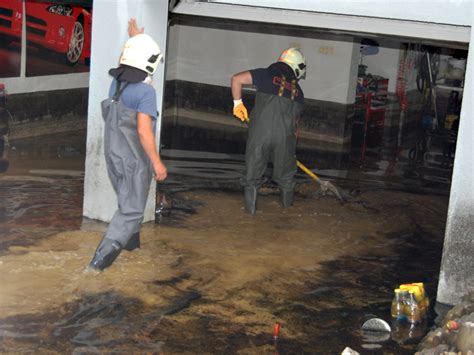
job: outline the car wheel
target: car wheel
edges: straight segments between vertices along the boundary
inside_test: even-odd
[[[82,23],[78,21],[76,21],[73,28],[69,43],[68,50],[66,54],[66,62],[70,65],[74,65],[78,62],[81,57],[84,46],[84,41],[85,37],[84,30]]]

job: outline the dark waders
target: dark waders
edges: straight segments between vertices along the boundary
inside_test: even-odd
[[[256,103],[250,117],[248,138],[246,148],[246,172],[243,180],[245,207],[248,212],[252,214],[256,213],[257,190],[263,182],[262,177],[270,160],[273,164],[273,174],[272,178],[279,186],[281,193],[281,203],[284,208],[289,207],[293,202],[294,186],[294,176],[297,170],[295,151],[296,147],[296,119],[300,114],[303,107],[301,103],[294,101],[294,95],[296,88],[296,81],[292,81],[292,94],[290,99],[282,96],[285,85],[285,78],[283,78],[278,95],[274,95],[258,92],[256,96]]]

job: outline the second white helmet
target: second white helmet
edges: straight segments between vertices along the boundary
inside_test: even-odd
[[[163,56],[157,43],[147,34],[139,34],[128,39],[124,46],[120,60],[120,64],[131,66],[144,71],[150,75],[153,75],[157,67]]]
[[[293,70],[297,79],[305,79],[306,75],[306,64],[305,57],[299,49],[295,48],[288,48],[283,51],[278,59],[279,62],[283,62],[289,65]]]

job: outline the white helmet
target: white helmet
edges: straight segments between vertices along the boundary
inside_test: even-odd
[[[305,57],[299,49],[295,48],[288,48],[283,51],[278,59],[279,62],[283,62],[289,65],[293,70],[297,79],[305,79],[306,75],[306,64]]]
[[[158,45],[149,35],[143,34],[139,34],[128,39],[124,46],[120,60],[120,64],[131,66],[144,71],[150,75],[153,75],[157,67],[163,56]]]

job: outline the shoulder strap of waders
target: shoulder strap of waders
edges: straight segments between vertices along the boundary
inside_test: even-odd
[[[282,96],[284,92],[286,81],[286,77],[284,76],[282,76],[280,85],[278,93],[278,96]]]
[[[291,96],[291,100],[293,101],[296,95],[296,81],[294,78],[291,82],[291,89],[292,87]]]
[[[128,86],[129,82],[126,82],[124,86],[121,88],[122,81],[117,81],[117,85],[115,93],[113,97],[114,102],[115,101],[119,101],[121,95],[127,86]]]

